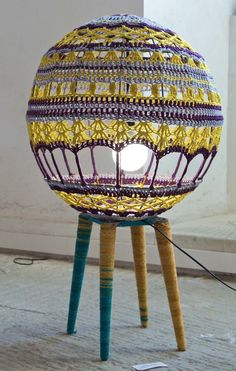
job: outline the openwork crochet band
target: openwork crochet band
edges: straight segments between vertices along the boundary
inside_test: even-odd
[[[162,27],[156,23],[140,17],[127,15],[117,15],[100,18],[76,29],[68,34],[43,56],[34,81],[27,113],[28,128],[32,150],[45,179],[53,190],[68,203],[78,210],[100,216],[107,216],[117,218],[142,218],[160,213],[170,208],[198,186],[206,173],[218,149],[223,119],[221,111],[220,99],[203,58],[175,33]],[[133,143],[145,145],[150,151],[149,162],[142,174],[135,176],[122,170],[120,166],[120,152],[128,145]],[[111,174],[101,174],[97,169],[96,148],[101,146],[116,152],[116,170]],[[172,154],[178,157],[167,175],[159,173],[159,163]],[[81,167],[81,154],[88,149],[92,172],[88,173]],[[201,156],[202,160],[191,177],[187,176],[189,167],[197,156]]]

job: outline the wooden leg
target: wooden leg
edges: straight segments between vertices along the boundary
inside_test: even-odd
[[[181,307],[179,290],[177,276],[175,258],[174,254],[173,245],[163,236],[155,229],[158,247],[162,268],[165,283],[168,297],[169,304],[178,348],[178,350],[183,351],[186,349],[186,344],[184,330],[184,326]],[[163,221],[155,224],[156,227],[168,237],[172,240],[172,235],[170,226],[168,221]]]
[[[86,219],[79,215],[79,220],[77,234],[76,245],[75,250],[73,271],[71,288],[69,310],[67,328],[67,333],[72,335],[75,331],[75,326],[77,315],[80,297],[83,280],[87,256],[89,245],[92,226],[92,222]]]
[[[111,309],[112,305],[112,293],[113,277],[115,254],[115,244],[116,228],[115,224],[101,224],[100,241],[100,352],[101,360],[105,361],[109,358],[110,336]]]
[[[145,231],[144,226],[131,226],[131,232],[132,242],[134,261],[136,280],[137,287],[138,293],[139,305],[141,325],[143,327],[148,327],[148,315],[147,292],[147,273],[146,254]]]

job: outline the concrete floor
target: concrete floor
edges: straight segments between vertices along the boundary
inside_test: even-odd
[[[148,329],[143,329],[138,326],[139,320],[136,290],[133,271],[117,268],[115,272],[114,287],[111,351],[110,361],[104,363],[99,360],[99,329],[98,266],[87,266],[79,314],[79,332],[72,336],[65,335],[72,263],[52,260],[36,262],[31,266],[20,266],[13,263],[13,256],[0,254],[0,315],[1,321],[0,344],[0,371],[66,370],[79,370],[83,371],[102,370],[112,371],[130,370],[133,364],[160,361],[167,363],[171,371],[209,371],[214,370],[229,371],[236,370],[236,293],[230,291],[211,279],[184,277],[179,277],[188,347],[186,352],[177,352],[162,276],[156,273],[149,273],[149,299],[150,325]],[[231,282],[236,287],[236,279]]]

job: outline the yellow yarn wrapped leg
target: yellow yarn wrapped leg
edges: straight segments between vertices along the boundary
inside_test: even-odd
[[[167,240],[156,230],[155,230],[158,247],[162,268],[165,283],[168,297],[169,304],[178,348],[178,350],[183,351],[186,349],[186,343],[184,331],[184,326],[181,307],[179,290],[177,276],[175,259],[173,245]],[[155,223],[155,226],[169,238],[172,239],[172,234],[170,226],[168,221]]]
[[[112,300],[112,291],[113,277],[115,254],[115,244],[116,228],[115,224],[106,223],[101,225],[100,236],[100,352],[101,360],[106,361],[109,357],[110,331],[111,314]]]
[[[143,327],[148,327],[148,315],[147,292],[147,271],[146,256],[146,252],[145,233],[144,226],[131,226],[131,232],[133,252],[134,259],[134,263],[136,279],[138,293],[139,305],[141,325]]]

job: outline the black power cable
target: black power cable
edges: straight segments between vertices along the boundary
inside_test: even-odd
[[[32,265],[34,262],[35,261],[47,260],[47,258],[30,258],[18,257],[13,260],[13,261],[15,264],[24,265]]]
[[[184,254],[187,256],[202,268],[210,275],[215,279],[225,286],[234,291],[236,291],[236,289],[225,282],[218,277],[206,267],[196,259],[193,257],[182,248],[175,243],[167,236],[157,227],[154,225],[146,221],[144,223],[152,227],[156,230],[165,238],[171,243],[179,250]]]

